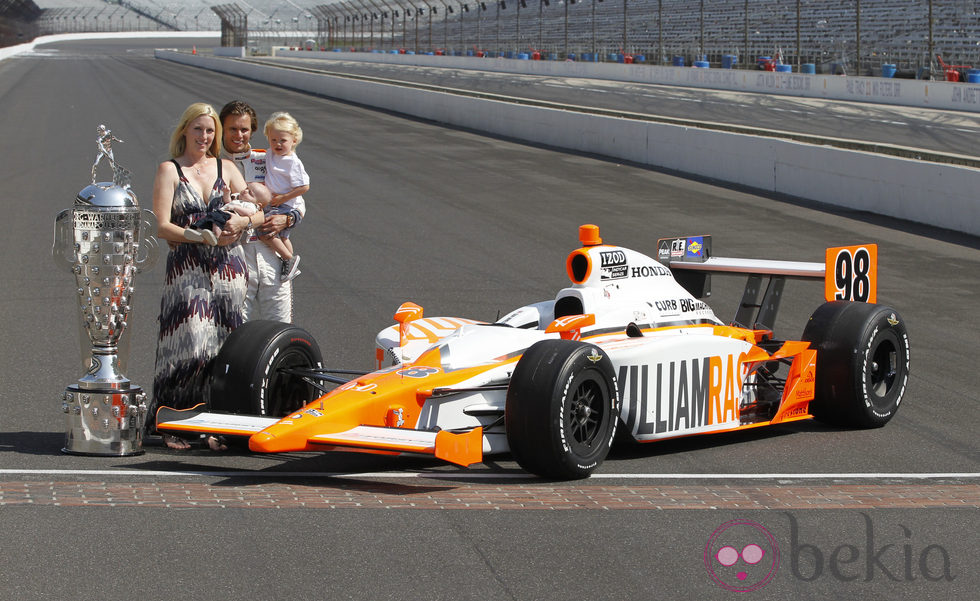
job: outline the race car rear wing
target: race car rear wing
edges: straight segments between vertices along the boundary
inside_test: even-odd
[[[710,274],[715,273],[748,275],[748,280],[732,324],[753,329],[773,329],[786,279],[825,280],[825,301],[844,300],[872,303],[876,301],[877,273],[877,244],[829,248],[825,251],[825,263],[718,257],[712,255],[711,235],[659,239],[657,244],[659,261],[672,269],[676,281],[697,298],[710,297]],[[763,293],[763,277],[768,279]]]

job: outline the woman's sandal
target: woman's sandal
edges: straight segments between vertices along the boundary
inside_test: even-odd
[[[165,446],[170,449],[177,450],[187,450],[191,448],[191,445],[185,440],[176,436],[167,434],[163,434],[162,439]]]
[[[205,438],[205,443],[210,450],[216,452],[223,452],[228,450],[225,438],[221,436],[210,435]]]
[[[204,447],[216,452],[223,452],[228,450],[227,442],[223,436],[210,435],[205,437],[202,442]],[[163,434],[162,437],[163,442],[166,447],[173,450],[188,450],[193,447],[189,442],[181,438],[168,434]]]

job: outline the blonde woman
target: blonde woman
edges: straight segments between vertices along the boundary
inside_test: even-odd
[[[170,244],[159,320],[160,328],[156,357],[151,416],[162,406],[184,409],[208,401],[208,375],[211,362],[228,334],[241,324],[247,277],[244,255],[239,239],[246,228],[263,223],[264,217],[261,211],[251,216],[229,215],[215,246],[210,245],[187,226],[223,205],[223,192],[227,185],[233,193],[246,188],[242,175],[230,161],[220,159],[221,124],[217,114],[209,104],[195,103],[186,109],[172,135],[170,145],[171,159],[158,165],[153,188],[153,206],[158,222],[157,236]],[[164,434],[164,442],[169,448],[186,449],[191,445],[179,438]],[[216,439],[208,439],[213,449],[221,445]]]

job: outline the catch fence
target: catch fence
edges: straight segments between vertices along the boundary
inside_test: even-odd
[[[90,6],[72,6],[22,14],[34,4],[32,0],[0,0],[0,34],[5,42],[52,33],[96,31],[221,30],[220,9],[241,11],[236,40],[246,39],[253,52],[261,53],[273,45],[351,51],[397,52],[561,60],[613,61],[757,68],[760,56],[795,70],[879,75],[883,65],[894,65],[900,77],[936,73],[938,55],[950,65],[980,65],[980,0],[649,0],[346,0],[317,5],[284,0],[263,3],[261,9],[243,0],[215,6],[202,0],[166,3],[149,0],[122,0]],[[12,14],[11,6],[20,6],[20,13]]]

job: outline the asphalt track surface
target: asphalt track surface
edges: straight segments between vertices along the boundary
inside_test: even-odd
[[[0,395],[0,599],[136,598],[563,599],[730,599],[740,581],[703,557],[717,530],[740,528],[741,540],[763,545],[781,560],[769,580],[745,599],[973,599],[980,588],[978,530],[978,310],[980,251],[977,239],[867,215],[833,211],[603,159],[524,145],[155,60],[146,44],[85,42],[43,46],[38,53],[0,62],[0,124],[7,144],[3,174],[7,226],[0,240],[5,369]],[[581,223],[598,223],[606,241],[652,252],[658,236],[698,232],[713,233],[716,254],[820,261],[824,247],[862,241],[879,243],[879,300],[900,310],[912,338],[912,377],[901,411],[884,429],[843,431],[815,423],[615,449],[593,479],[561,484],[528,478],[505,456],[463,471],[431,460],[335,453],[259,456],[242,453],[170,452],[150,443],[140,457],[100,458],[64,455],[60,393],[81,375],[70,276],[54,268],[49,255],[53,219],[88,182],[97,124],[105,122],[124,143],[114,146],[117,160],[136,174],[134,189],[148,207],[152,176],[180,112],[194,100],[222,103],[237,96],[249,100],[261,115],[288,108],[305,128],[301,154],[313,177],[308,216],[293,238],[303,260],[294,318],[318,339],[328,365],[367,369],[373,357],[373,338],[405,299],[422,304],[428,314],[492,319],[516,306],[550,297],[567,282],[563,265]],[[156,315],[163,274],[161,264],[137,277],[128,377],[147,388],[151,385]],[[776,333],[796,337],[823,294],[818,284],[789,284]],[[712,304],[721,316],[732,315],[742,281],[716,278]],[[764,582],[763,562],[746,569],[749,582]]]

